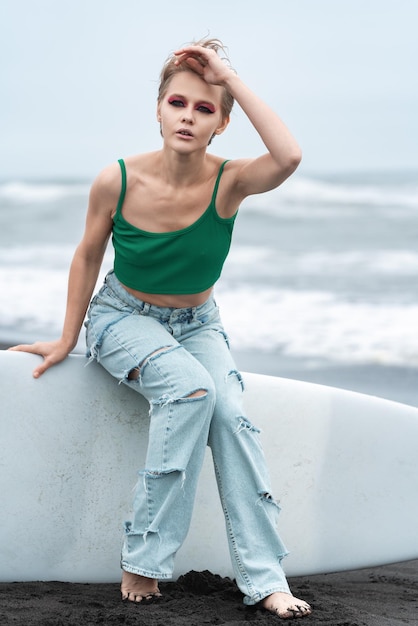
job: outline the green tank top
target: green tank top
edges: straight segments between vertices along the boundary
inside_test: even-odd
[[[158,233],[145,231],[135,227],[125,220],[122,214],[122,208],[126,191],[126,170],[124,161],[119,159],[122,176],[121,192],[113,222],[112,241],[115,250],[114,271],[120,282],[130,288],[147,293],[164,294],[192,294],[201,292],[213,286],[220,276],[224,262],[229,252],[236,213],[230,218],[221,218],[216,211],[216,198],[220,180],[226,160],[221,166],[215,184],[210,204],[203,214],[188,227],[175,231]]]

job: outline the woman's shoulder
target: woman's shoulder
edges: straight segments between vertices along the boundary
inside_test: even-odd
[[[121,191],[122,179],[121,168],[117,160],[114,162],[104,167],[96,176],[91,186],[90,193],[90,206],[99,208],[107,211],[107,207],[112,207],[116,206]]]
[[[122,161],[126,169],[131,168],[136,168],[151,161],[157,153],[151,152],[150,153],[146,153],[121,157],[103,168],[97,175],[93,184],[97,184],[98,186],[111,187],[116,183],[120,183],[121,177],[121,170],[123,166],[119,161]]]
[[[144,154],[128,156],[118,159],[104,167],[97,175],[93,182],[91,189],[91,194],[103,198],[109,198],[113,199],[118,197],[120,193],[122,184],[123,171],[124,169],[129,178],[129,173],[136,170],[149,161],[151,153],[150,155]],[[124,162],[121,165],[120,161]]]
[[[121,175],[121,169],[118,161],[116,161],[108,165],[103,168],[97,175],[94,180],[92,185],[92,189],[99,192],[108,192],[112,190],[115,186],[120,185]]]

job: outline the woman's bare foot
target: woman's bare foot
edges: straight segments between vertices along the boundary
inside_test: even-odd
[[[121,588],[122,600],[125,600],[138,603],[144,601],[150,601],[156,598],[160,598],[161,594],[158,587],[158,581],[155,579],[145,577],[128,572],[123,571],[122,576]]]
[[[312,613],[312,609],[310,605],[304,601],[294,597],[291,594],[282,592],[276,592],[263,599],[262,604],[264,608],[283,619],[287,619],[303,617],[310,615]]]

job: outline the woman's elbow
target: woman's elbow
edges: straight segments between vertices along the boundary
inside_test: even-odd
[[[302,159],[302,153],[301,149],[298,147],[296,147],[289,156],[289,168],[292,172],[296,170],[300,163]]]
[[[281,170],[281,175],[285,179],[289,177],[296,170],[300,163],[302,159],[302,153],[299,148],[295,148],[295,149],[288,153],[286,159],[284,163],[282,163]]]

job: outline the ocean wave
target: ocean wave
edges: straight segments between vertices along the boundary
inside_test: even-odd
[[[252,196],[245,200],[244,206],[250,210],[254,209],[266,211],[270,213],[282,210],[303,211],[303,215],[307,215],[304,210],[314,208],[316,217],[321,208],[327,216],[330,212],[329,209],[340,207],[347,209],[357,209],[365,207],[406,209],[418,210],[418,183],[412,182],[397,184],[393,183],[381,184],[362,183],[352,184],[323,181],[311,178],[306,178],[295,175],[278,188],[259,196]],[[338,218],[338,213],[333,211],[334,216]]]
[[[313,361],[324,361],[342,364],[376,364],[418,366],[418,336],[416,332],[416,321],[418,317],[418,303],[405,306],[393,304],[380,305],[363,302],[349,302],[331,293],[319,291],[300,291],[268,289],[259,289],[251,296],[246,289],[218,290],[217,295],[224,322],[230,334],[232,346],[240,349],[261,351]]]
[[[75,251],[75,244],[64,243],[66,244],[45,244],[5,247],[0,248],[0,275],[3,273],[13,278],[14,281],[19,281],[22,275],[34,274],[37,283],[47,281],[58,273],[66,279],[66,274],[60,274],[64,270],[67,274]],[[111,267],[113,263],[113,251],[109,245],[104,256],[103,267]]]
[[[415,177],[411,176],[407,179],[397,180],[382,174],[378,180],[368,181],[339,180],[339,181],[328,180],[300,175],[296,173],[277,189],[267,193],[250,197],[244,202],[244,206],[265,210],[275,211],[279,208],[316,207],[325,209],[336,206],[357,208],[363,206],[388,208],[393,207],[412,209],[418,209],[418,185]],[[82,181],[66,182],[53,181],[46,183],[42,182],[8,181],[0,184],[0,200],[4,199],[15,203],[48,202],[75,196],[88,196],[90,185]]]
[[[1,268],[12,268],[12,271],[19,267],[28,269],[28,270],[36,268],[37,276],[44,269],[49,270],[52,266],[55,271],[64,268],[68,268],[75,250],[74,245],[70,244],[52,245],[48,245],[16,246],[8,248],[4,247],[0,249],[0,264]]]
[[[395,303],[378,304],[364,301],[352,302],[340,295],[326,291],[281,289],[247,285],[231,288],[228,282],[220,282],[215,292],[233,348],[261,352],[276,353],[282,357],[296,357],[311,361],[320,360],[345,364],[372,363],[391,365],[418,365],[418,335],[415,330],[418,317],[418,305],[416,301],[406,305]],[[16,341],[48,340],[59,336],[64,317],[67,285],[67,272],[63,269],[45,269],[21,268],[0,268],[0,282],[4,285],[0,308],[0,338],[6,339],[6,335]],[[105,272],[101,272],[97,287],[102,283]]]
[[[418,253],[413,250],[402,249],[398,250],[388,249],[372,250],[326,251],[320,251],[292,253],[267,247],[261,248],[254,246],[236,246],[231,251],[224,272],[224,277],[229,280],[238,279],[245,273],[246,277],[262,276],[267,277],[296,276],[311,276],[354,275],[363,276],[370,275],[391,276],[400,275],[409,277],[418,275]]]
[[[7,200],[13,203],[21,203],[25,204],[29,203],[50,202],[62,199],[67,197],[82,196],[87,196],[89,192],[89,185],[78,183],[30,183],[17,181],[0,184],[0,200]]]

